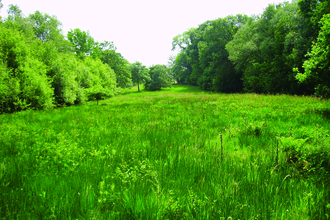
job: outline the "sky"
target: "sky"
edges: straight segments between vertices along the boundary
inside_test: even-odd
[[[13,4],[19,6],[25,16],[33,13],[37,10],[50,15],[55,15],[62,24],[62,31],[65,36],[70,29],[80,28],[83,31],[89,31],[91,36],[98,42],[109,41],[113,41],[118,53],[120,53],[131,63],[138,61],[144,65],[149,66],[156,64],[167,64],[169,59],[170,55],[175,55],[178,51],[172,51],[172,38],[208,20],[213,20],[219,18],[223,18],[229,15],[244,14],[249,16],[261,14],[266,7],[270,4],[277,4],[285,1],[283,0],[229,0],[225,1],[221,0],[127,0],[92,0],[94,1],[78,0],[2,0],[3,7],[0,12],[0,16],[4,18],[7,17],[7,13],[8,5]]]

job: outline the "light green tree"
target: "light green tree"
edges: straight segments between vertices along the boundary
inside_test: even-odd
[[[87,30],[87,32],[83,31],[82,31],[78,28],[69,31],[67,35],[68,40],[72,43],[74,50],[74,51],[79,58],[83,58],[84,56],[89,55],[98,56],[99,49],[98,44],[93,38]]]
[[[149,72],[147,68],[138,61],[132,64],[131,64],[132,82],[138,85],[138,92],[140,92],[140,85],[145,83],[149,80],[150,80]]]

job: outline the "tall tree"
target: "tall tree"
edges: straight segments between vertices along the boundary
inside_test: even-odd
[[[99,57],[102,61],[104,63],[108,64],[115,72],[117,79],[117,86],[122,88],[131,87],[132,85],[132,76],[130,66],[130,64],[120,53],[116,52],[116,48],[113,44],[112,42],[105,41],[105,42],[100,44],[99,47],[100,48]]]
[[[140,92],[140,84],[146,83],[149,79],[150,81],[149,70],[145,67],[147,66],[141,65],[143,64],[138,61],[132,64],[131,65],[132,81],[138,85],[138,92]]]
[[[189,79],[191,72],[188,68],[187,65],[188,65],[187,58],[187,54],[182,51],[180,53],[179,52],[175,58],[174,63],[174,64],[172,68],[173,76],[176,82],[180,84],[184,84],[189,83]]]
[[[97,56],[99,49],[98,44],[91,36],[89,32],[81,31],[81,30],[77,28],[73,30],[70,30],[67,35],[68,40],[71,42],[74,48],[74,51],[79,58],[81,58],[87,55],[92,55],[94,52]]]
[[[304,55],[309,48],[305,46],[304,29],[305,20],[298,14],[299,7],[296,2],[290,3],[286,2],[279,5],[269,5],[260,17],[244,25],[235,35],[233,40],[226,45],[229,55],[230,60],[234,63],[236,70],[242,71],[243,77],[243,84],[245,92],[270,93],[289,93],[293,94],[310,93],[307,85],[299,85],[296,79],[293,69],[302,65]]]
[[[227,43],[231,41],[237,30],[249,20],[248,16],[237,15],[235,16],[228,16],[225,18],[220,18],[210,22],[210,25],[206,27],[203,33],[203,40],[198,43],[199,57],[199,64],[203,71],[200,84],[203,89],[221,92],[240,92],[242,89],[241,74],[234,69],[234,67],[228,58],[228,53],[225,47]]]
[[[37,11],[33,14],[29,14],[29,18],[32,23],[36,38],[41,40],[44,42],[51,40],[55,41],[59,38],[63,39],[63,35],[61,35],[61,22],[59,22],[55,16],[50,16],[47,14],[42,14],[41,12]]]
[[[316,91],[316,95],[325,98],[330,98],[330,14],[325,14],[320,22],[321,28],[317,40],[312,46],[312,50],[309,54],[309,59],[304,62],[303,67],[305,71],[305,74],[299,73],[297,75],[297,79],[301,82],[308,81],[306,80],[313,79],[317,84]]]

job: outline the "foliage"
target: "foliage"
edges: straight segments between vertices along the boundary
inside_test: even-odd
[[[31,55],[31,49],[21,34],[16,30],[0,26],[0,55],[1,81],[0,112],[10,112],[23,110],[28,108],[39,109],[52,107],[52,90],[50,87],[50,80],[46,74],[46,66]]]
[[[87,55],[87,56],[92,55],[97,57],[99,51],[97,45],[98,43],[94,41],[89,32],[82,31],[78,28],[69,31],[67,35],[68,40],[70,41],[73,46],[74,50],[74,51],[79,58],[82,58]]]
[[[24,16],[20,8],[16,5],[10,5],[8,12],[8,17],[0,21],[0,71],[0,113],[9,113],[23,110],[52,108],[53,106],[70,105],[84,103],[88,100],[98,100],[106,97],[110,97],[116,94],[116,81],[119,86],[129,86],[131,81],[130,64],[118,53],[112,53],[115,46],[106,41],[100,44],[94,41],[89,32],[82,31],[78,29],[71,30],[68,34],[69,42],[63,35],[61,29],[61,24],[55,16],[51,16],[37,11],[27,17]],[[116,74],[120,78],[117,82]],[[110,56],[106,56],[109,51]],[[116,72],[111,68],[115,68]]]
[[[131,64],[130,68],[132,75],[132,82],[136,84],[137,84],[138,88],[138,92],[140,92],[140,86],[141,84],[145,84],[149,79],[150,81],[149,70],[141,63],[137,61],[138,62],[134,62],[136,63]]]
[[[54,92],[56,103],[60,105],[64,104],[69,105],[81,103],[85,102],[87,98],[85,93],[85,88],[89,88],[93,86],[93,76],[90,74],[88,69],[81,60],[77,59],[73,54],[63,53],[53,62],[52,71],[54,75],[53,77],[54,79],[52,85]]]
[[[151,67],[150,66],[149,71],[150,79],[147,79],[145,86],[146,89],[149,90],[153,91],[157,90],[161,90],[161,88],[170,87],[172,87],[172,78],[170,74],[169,69],[164,65],[155,65]]]
[[[36,38],[42,40],[43,42],[52,40],[53,41],[57,41],[59,37],[63,39],[63,35],[60,34],[61,30],[60,27],[62,24],[57,20],[55,16],[50,16],[47,14],[42,14],[41,12],[37,11],[33,14],[29,15],[29,19],[33,25],[33,30],[34,28]]]
[[[115,94],[116,82],[116,76],[113,70],[107,65],[102,63],[102,61],[98,59],[93,59],[89,57],[84,58],[84,63],[89,69],[90,73],[92,76],[92,86],[100,86],[105,89],[108,93],[113,95]]]
[[[243,92],[303,94],[313,94],[315,90],[317,94],[323,93],[327,90],[326,86],[318,83],[317,79],[311,77],[301,83],[296,79],[296,72],[304,72],[303,64],[306,60],[305,55],[312,49],[312,42],[316,41],[318,33],[322,32],[321,28],[322,24],[321,19],[324,14],[330,13],[329,1],[300,0],[300,1],[285,2],[277,5],[270,4],[261,15],[249,17],[240,15],[226,17],[204,22],[196,28],[191,28],[187,31],[173,38],[172,47],[181,49],[171,68],[178,83],[185,83],[193,85],[199,85],[202,89],[220,92]],[[324,47],[320,50],[325,51]]]
[[[85,57],[83,61],[79,59],[71,53],[67,54],[62,54],[54,64],[53,70],[55,73],[53,85],[55,91],[56,103],[69,105],[83,103],[88,100],[99,100],[105,97],[110,97],[116,94],[115,90],[116,84],[116,77],[114,72],[108,65],[104,64],[98,59],[93,59],[89,57]]]
[[[329,65],[330,55],[330,14],[326,14],[328,15],[324,15],[320,23],[322,25],[317,40],[317,42],[312,45],[312,50],[309,54],[309,59],[304,62],[303,67],[305,70],[305,74],[298,73],[297,78],[299,81],[303,82],[311,78],[319,84],[316,88],[316,95],[323,98],[330,98],[330,63]]]
[[[234,67],[228,58],[228,53],[226,50],[225,45],[229,42],[240,27],[250,19],[247,16],[237,15],[205,22],[197,28],[192,28],[187,31],[183,35],[179,35],[173,38],[173,49],[177,46],[182,50],[178,55],[172,68],[174,72],[174,75],[178,83],[188,83],[194,85],[200,85],[202,89],[223,92],[237,92],[241,91],[242,84],[241,79],[241,75],[235,71]]]
[[[98,101],[103,99],[108,98],[113,96],[113,93],[112,93],[108,90],[99,85],[98,85],[91,88],[87,90],[89,100],[96,100],[98,106]]]
[[[100,44],[100,50],[99,57],[102,61],[104,63],[108,64],[114,71],[116,75],[117,81],[117,86],[122,88],[131,87],[132,87],[132,75],[130,67],[130,64],[120,53],[116,52],[116,49],[112,43],[106,41],[106,42]]]
[[[233,40],[228,43],[226,47],[229,53],[229,58],[234,64],[236,69],[243,72],[243,80],[244,90],[248,92],[267,93],[295,93],[308,92],[308,90],[304,89],[303,85],[299,85],[294,76],[295,73],[291,70],[295,67],[301,66],[304,52],[300,52],[309,48],[299,46],[305,42],[297,40],[305,37],[299,35],[302,31],[304,20],[298,16],[298,5],[295,3],[287,3],[287,2],[276,7],[273,5],[269,5],[259,19],[250,22],[239,30],[235,35]],[[300,51],[298,55],[297,51]]]

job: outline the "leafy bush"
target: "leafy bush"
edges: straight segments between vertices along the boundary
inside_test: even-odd
[[[113,93],[115,92],[116,84],[116,77],[114,71],[107,65],[102,63],[102,61],[98,59],[93,59],[90,57],[85,57],[84,62],[85,66],[89,68],[90,75],[93,79],[92,86],[102,86],[109,93]]]
[[[52,69],[54,73],[54,78],[53,85],[56,102],[59,104],[66,104],[83,103],[86,99],[85,94],[83,88],[81,88],[81,84],[85,84],[86,87],[89,87],[90,83],[87,82],[93,80],[88,74],[84,74],[84,70],[85,66],[83,65],[82,61],[78,60],[73,54],[61,54],[58,58],[54,63]]]
[[[0,67],[2,71],[0,76],[1,80],[0,87],[1,99],[0,97],[1,112],[10,112],[23,110],[28,108],[37,109],[51,108],[53,106],[52,102],[53,100],[52,96],[53,92],[50,85],[50,79],[46,76],[47,66],[32,56],[30,48],[25,39],[17,30],[0,27]]]

